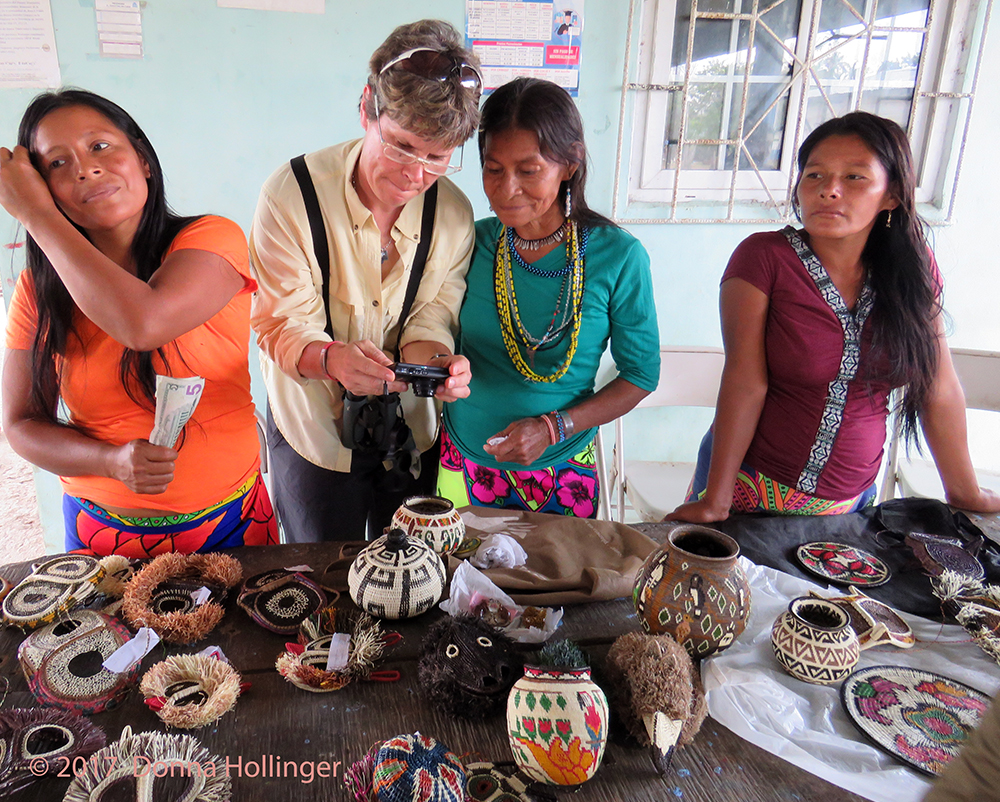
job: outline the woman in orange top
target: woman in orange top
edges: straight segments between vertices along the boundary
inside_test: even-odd
[[[250,275],[245,237],[235,222],[212,216],[181,218],[167,209],[160,164],[145,134],[123,109],[101,97],[79,89],[39,95],[24,112],[14,152],[0,147],[0,203],[27,229],[27,268],[19,278],[10,307],[3,378],[3,426],[14,450],[33,463],[62,477],[67,550],[144,557],[168,551],[190,552],[277,541],[276,523],[259,472],[259,451],[248,369],[250,293],[257,287]],[[157,374],[175,377],[204,377],[203,398],[174,448],[151,445]],[[68,419],[59,418],[59,400],[68,411]]]

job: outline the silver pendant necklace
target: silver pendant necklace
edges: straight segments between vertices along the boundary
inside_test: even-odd
[[[513,239],[514,244],[518,249],[528,251],[533,251],[549,245],[562,241],[568,229],[569,220],[565,219],[561,225],[551,234],[541,238],[531,240],[520,237],[513,228],[510,229]]]

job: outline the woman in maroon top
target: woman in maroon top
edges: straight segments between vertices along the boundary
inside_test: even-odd
[[[953,367],[943,329],[940,278],[915,207],[915,177],[906,133],[895,123],[862,111],[828,121],[813,131],[799,150],[795,208],[804,228],[752,235],[737,248],[722,279],[720,302],[726,358],[714,425],[703,443],[689,500],[666,518],[697,522],[723,521],[731,511],[812,514],[848,513],[870,502],[881,459],[890,390],[903,386],[903,427],[906,437],[915,438],[918,420],[941,475],[950,505],[985,512],[1000,511],[1000,496],[978,486],[967,448],[964,396]]]

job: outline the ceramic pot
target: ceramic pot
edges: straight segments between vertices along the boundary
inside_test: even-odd
[[[445,568],[439,555],[421,539],[409,537],[400,529],[392,529],[389,533],[376,540],[358,554],[348,573],[348,584],[351,597],[358,606],[375,617],[387,619],[398,619],[416,616],[431,608],[442,596],[446,580]]]
[[[695,658],[703,658],[728,647],[744,630],[751,607],[750,586],[738,562],[739,546],[730,536],[700,525],[680,525],[670,532],[664,545],[649,556],[637,573],[633,594],[635,608],[646,632],[653,635],[669,634]]]
[[[508,735],[514,759],[521,770],[533,780],[556,785],[576,785],[591,778],[600,765],[607,741],[608,706],[605,694],[592,680],[590,668],[566,669],[526,666],[523,677],[514,684],[508,697],[507,710]]]
[[[437,554],[445,555],[453,553],[458,549],[465,536],[465,523],[450,500],[434,496],[408,498],[393,515],[391,527],[402,529],[409,536],[419,538],[432,547]]]
[[[790,602],[787,610],[776,618],[772,628],[771,641],[775,656],[785,671],[797,678],[813,684],[830,684],[845,678],[858,662],[860,650],[857,637],[850,625],[850,618],[844,610],[827,600],[810,597],[799,597]]]

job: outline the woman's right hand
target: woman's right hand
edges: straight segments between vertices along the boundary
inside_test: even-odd
[[[698,501],[688,502],[680,505],[675,510],[664,517],[662,521],[680,521],[694,523],[710,523],[726,520],[729,516],[729,509],[727,505],[720,506],[703,499]]]
[[[6,148],[0,148],[0,204],[15,218],[23,224],[28,213],[41,211],[59,213],[47,184],[32,163],[27,149],[17,145],[12,152]]]
[[[407,383],[394,381],[394,374],[389,367],[393,360],[369,340],[345,342],[336,341],[331,345],[325,356],[326,364],[319,367],[334,378],[347,390],[356,395],[382,394],[384,390],[388,392],[404,392],[407,388]]]
[[[175,463],[179,453],[175,450],[164,446],[157,446],[144,439],[137,439],[120,446],[112,447],[109,462],[109,476],[120,481],[134,493],[146,495],[162,494],[174,477]]]
[[[519,419],[489,439],[504,438],[493,446],[488,441],[484,446],[484,451],[499,461],[529,466],[539,459],[551,442],[549,428],[540,417]]]

